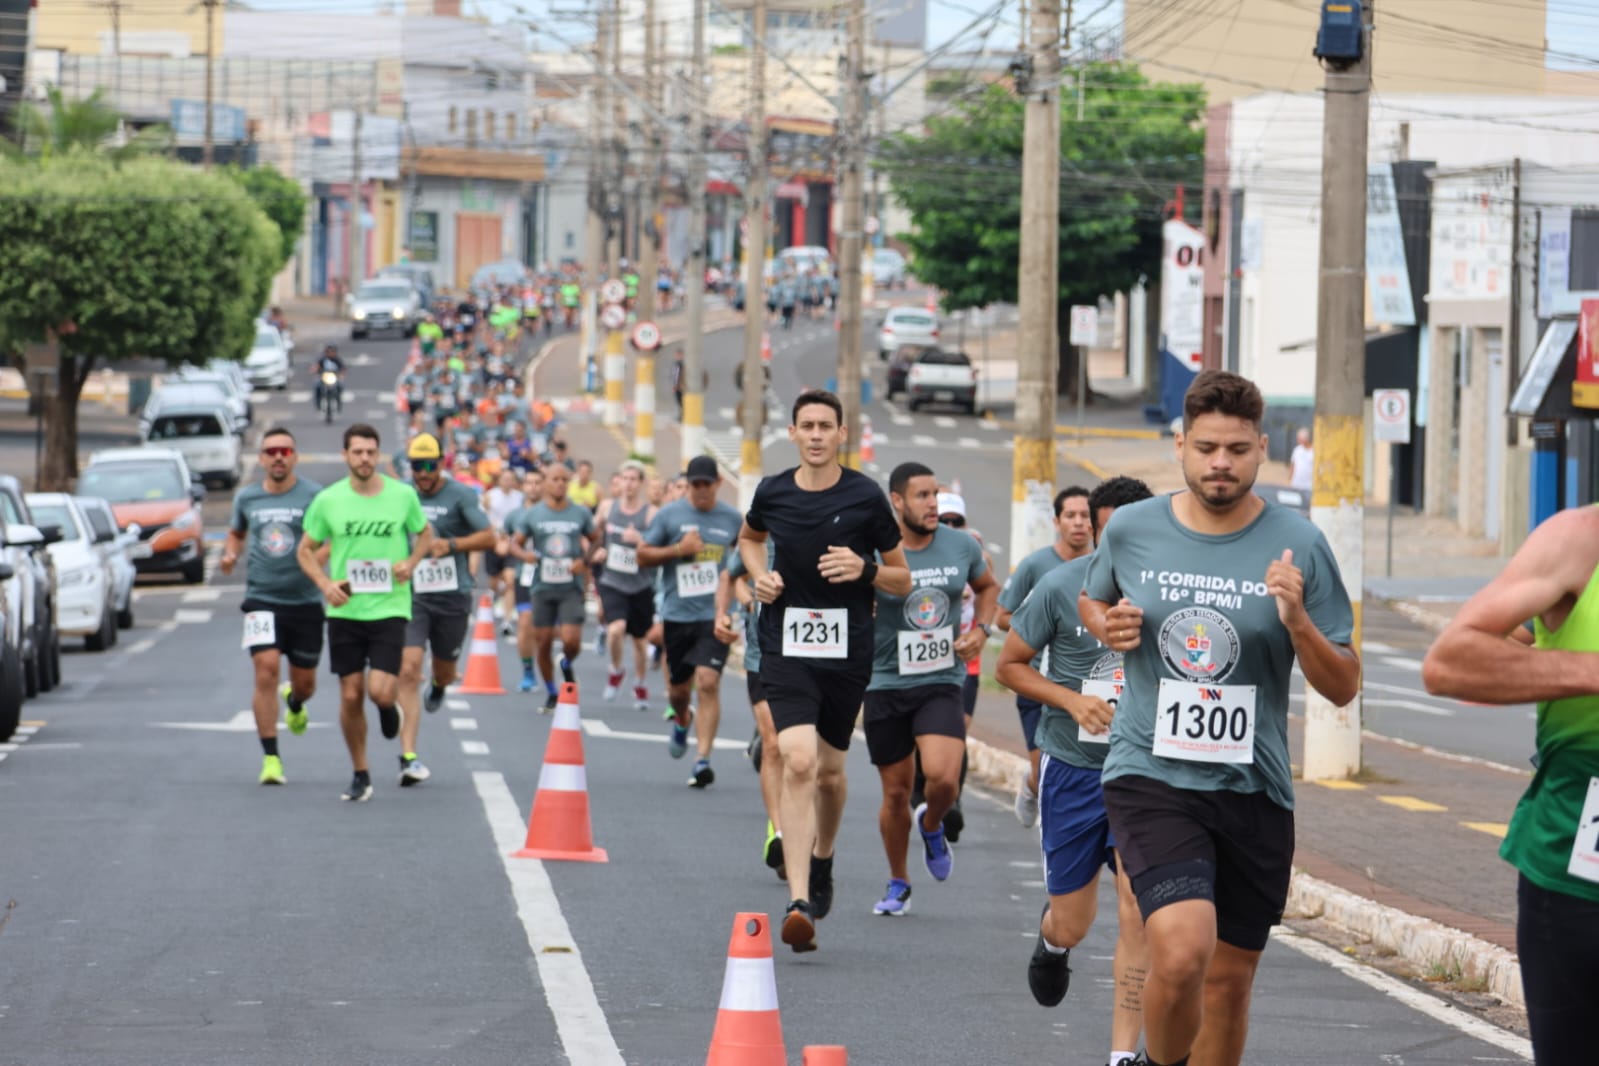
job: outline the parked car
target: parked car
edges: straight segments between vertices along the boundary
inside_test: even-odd
[[[377,272],[377,277],[402,277],[408,280],[417,291],[421,305],[424,309],[431,306],[437,293],[437,289],[432,271],[427,267],[413,263],[387,265]]]
[[[964,353],[931,347],[924,349],[916,359],[910,363],[905,380],[905,390],[909,409],[913,411],[928,403],[950,404],[963,408],[968,414],[975,414],[978,373]]]
[[[253,408],[250,386],[238,364],[205,367],[187,366],[160,379],[156,391],[179,385],[212,384],[219,388],[225,396],[227,405],[233,416],[234,426],[241,435],[252,422]]]
[[[903,344],[895,348],[888,365],[885,388],[885,399],[891,399],[897,394],[906,392],[906,381],[911,364],[930,346],[913,344]]]
[[[59,636],[57,629],[57,573],[48,546],[61,538],[63,531],[52,525],[39,523],[29,508],[20,481],[11,475],[0,476],[0,514],[4,519],[4,538],[0,557],[14,572],[0,593],[5,605],[4,642],[17,648],[25,696],[30,697],[54,688],[61,680]],[[10,682],[0,673],[0,689]]]
[[[936,346],[940,335],[938,315],[926,310],[912,307],[895,307],[888,311],[880,327],[878,342],[879,360],[887,360],[892,351],[900,345],[909,344]]]
[[[181,452],[171,448],[150,447],[113,449],[94,454],[79,479],[78,492],[107,499],[121,528],[139,525],[139,542],[129,550],[139,574],[179,572],[189,584],[204,582],[203,518],[200,506],[205,489],[192,474]]]
[[[277,328],[265,323],[258,323],[254,344],[244,363],[244,369],[252,387],[282,390],[287,388],[292,372],[292,363],[289,344]]]
[[[216,483],[227,489],[237,485],[243,475],[243,450],[241,438],[232,432],[226,410],[211,403],[198,402],[187,404],[166,404],[142,431],[142,441],[147,444],[175,449],[182,453],[190,469],[206,484]]]
[[[107,501],[98,497],[74,496],[74,500],[89,522],[96,541],[112,570],[114,586],[113,600],[118,629],[130,629],[134,624],[133,590],[137,572],[130,556],[131,549],[139,540],[139,527],[135,522],[126,531],[118,528],[113,510]]]
[[[20,723],[22,706],[26,697],[24,670],[20,656],[15,646],[7,641],[0,645],[0,742],[10,741]],[[9,584],[15,580],[15,569],[10,563],[0,562],[0,583]],[[0,600],[0,612],[9,615],[11,608],[5,600]],[[8,618],[0,618],[0,628],[10,628]]]
[[[56,564],[59,585],[58,600],[58,630],[63,636],[83,636],[86,650],[103,651],[116,644],[118,637],[114,599],[114,575],[86,518],[69,495],[58,493],[29,493],[26,500],[40,521],[61,527],[63,538],[48,549]]]
[[[353,339],[365,338],[369,333],[396,328],[406,338],[412,335],[424,309],[416,289],[407,278],[381,277],[362,282],[349,301],[351,320],[351,335]]]
[[[1257,482],[1254,486],[1254,492],[1263,499],[1297,511],[1307,517],[1310,515],[1311,495],[1309,491],[1278,484],[1264,484]]]
[[[904,288],[907,283],[906,259],[898,252],[889,248],[879,248],[872,251],[870,261],[874,286],[886,289],[897,287]]]

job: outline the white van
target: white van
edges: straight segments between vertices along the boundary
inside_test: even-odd
[[[193,400],[162,405],[142,426],[144,444],[174,449],[180,453],[191,470],[207,483],[216,482],[227,488],[235,486],[243,477],[243,453],[241,438],[233,432],[232,414],[224,403]]]

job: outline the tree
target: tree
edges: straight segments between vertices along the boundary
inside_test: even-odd
[[[0,154],[12,157],[23,156],[48,159],[75,151],[102,153],[118,161],[165,151],[171,144],[170,130],[165,125],[154,125],[140,130],[118,144],[118,137],[123,128],[123,118],[117,110],[104,102],[103,90],[98,89],[84,99],[68,100],[57,86],[46,86],[47,107],[42,108],[31,101],[24,101],[14,113],[16,143],[0,140]]]
[[[58,353],[58,385],[45,404],[46,454],[40,487],[65,491],[77,476],[77,409],[83,385],[94,368],[136,357],[154,358],[175,366],[218,358],[242,359],[252,344],[255,319],[266,297],[280,252],[277,229],[232,180],[159,159],[131,160],[120,165],[81,151],[25,163],[0,161],[0,247],[6,248],[7,268],[0,271],[0,333],[18,343],[54,343]]]
[[[281,271],[292,256],[303,229],[308,202],[306,194],[298,183],[270,165],[260,165],[251,168],[225,167],[224,172],[238,183],[276,226],[280,235],[280,253],[274,274]]]
[[[1142,275],[1157,276],[1166,206],[1179,184],[1198,190],[1203,185],[1203,88],[1150,82],[1132,65],[1096,62],[1066,72],[1061,93],[1060,278],[1057,329],[1061,338],[1060,391],[1075,394],[1076,354],[1067,342],[1070,306],[1133,287]],[[957,106],[953,113],[932,117],[921,132],[890,136],[880,146],[877,163],[889,174],[893,196],[912,214],[914,230],[903,235],[915,276],[943,290],[945,307],[956,310],[1016,300],[1020,242],[1023,105],[1007,86],[993,84]],[[1081,78],[1081,119],[1074,78]]]

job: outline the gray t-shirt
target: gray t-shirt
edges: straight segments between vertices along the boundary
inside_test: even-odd
[[[1174,517],[1170,495],[1120,507],[1105,527],[1084,584],[1090,598],[1115,605],[1123,596],[1144,611],[1140,645],[1126,656],[1125,687],[1113,724],[1103,778],[1140,775],[1190,790],[1265,791],[1273,802],[1292,810],[1293,798],[1286,725],[1293,648],[1264,580],[1269,564],[1289,548],[1304,577],[1304,605],[1314,626],[1334,643],[1350,644],[1354,617],[1333,553],[1319,529],[1296,512],[1270,503],[1246,528],[1227,535],[1205,535],[1186,528]],[[1252,762],[1197,761],[1194,756],[1246,741],[1253,722]],[[1185,758],[1153,754],[1158,743],[1168,752],[1182,748]]]
[[[649,526],[650,506],[647,501],[642,501],[637,511],[629,514],[622,509],[621,500],[612,500],[604,523],[606,558],[603,571],[598,579],[600,584],[629,595],[653,588],[655,577],[652,568],[640,567],[637,558],[637,545],[628,545],[623,540],[623,533],[629,527],[637,529],[642,539]]]
[[[534,595],[544,592],[557,592],[581,587],[581,582],[572,570],[572,563],[583,555],[581,537],[592,534],[594,526],[592,514],[585,506],[568,501],[564,508],[556,509],[542,501],[512,514],[507,521],[507,532],[523,534],[527,545],[539,558],[532,564],[522,563],[519,581],[527,582],[522,575],[530,570],[533,575],[531,588]]]
[[[691,558],[673,559],[659,566],[663,592],[660,612],[662,620],[676,623],[713,621],[715,617],[715,593],[721,571],[726,569],[730,556],[735,552],[742,521],[737,510],[719,501],[708,511],[697,510],[686,498],[663,505],[645,535],[645,542],[655,547],[665,547],[679,542],[688,530],[697,530],[704,546]]]
[[[417,492],[423,512],[433,529],[435,537],[441,541],[453,537],[463,537],[488,528],[488,518],[479,504],[477,494],[464,485],[445,476],[441,481],[437,492],[431,496]],[[448,558],[454,563],[455,587],[434,589],[424,593],[419,583],[429,583],[425,577],[413,577],[413,591],[420,595],[449,596],[470,600],[474,588],[468,552],[455,550]],[[430,565],[425,560],[419,570]]]
[[[1078,610],[1078,600],[1092,555],[1068,561],[1045,574],[1010,620],[1013,632],[1035,650],[1049,649],[1048,679],[1079,693],[1085,680],[1119,683],[1124,679],[1122,655],[1103,646],[1082,624]],[[1064,710],[1044,703],[1035,741],[1038,747],[1052,757],[1083,769],[1099,769],[1105,761],[1108,743],[1079,740],[1079,724]]]
[[[293,487],[281,494],[270,493],[260,484],[252,484],[240,490],[234,498],[230,528],[246,538],[246,598],[281,605],[321,604],[321,593],[299,566],[296,553],[303,531],[303,521],[306,510],[322,486],[303,477],[298,477]]]
[[[1064,563],[1053,542],[1025,556],[1003,584],[997,601],[999,607],[1014,614],[1024,602],[1042,577]],[[1047,672],[1047,649],[1040,649],[1040,654],[1033,659],[1032,666],[1042,672]]]
[[[912,591],[904,598],[876,590],[872,675],[867,691],[892,690],[938,685],[963,685],[967,665],[953,651],[954,640],[960,635],[962,596],[966,585],[988,572],[978,540],[963,531],[940,525],[925,548],[913,551],[902,541],[911,574]]]
[[[745,610],[745,646],[743,662],[747,673],[759,674],[761,655],[758,627],[761,606],[758,600],[753,600]],[[748,572],[741,554],[734,546],[727,568],[727,573],[735,580],[747,580]],[[769,537],[766,543],[767,567],[772,568],[775,558],[775,545]]]

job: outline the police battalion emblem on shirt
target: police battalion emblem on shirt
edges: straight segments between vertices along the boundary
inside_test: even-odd
[[[1118,652],[1106,652],[1097,659],[1088,672],[1087,679],[1124,683],[1124,664],[1123,655]]]
[[[1207,607],[1190,607],[1175,612],[1167,619],[1160,632],[1159,647],[1166,664],[1173,673],[1184,679],[1223,681],[1238,662],[1240,648],[1237,631],[1226,617]]]
[[[931,630],[945,625],[950,615],[950,601],[944,590],[934,587],[915,589],[906,600],[903,607],[903,616],[907,625],[916,630]]]
[[[564,533],[556,533],[549,536],[545,545],[545,554],[556,557],[566,557],[569,553],[569,539]]]
[[[275,521],[264,526],[260,533],[260,543],[269,556],[282,557],[295,549],[295,539],[289,526],[285,523]]]

